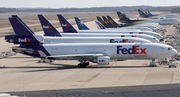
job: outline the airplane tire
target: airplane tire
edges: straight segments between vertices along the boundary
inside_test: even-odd
[[[78,66],[78,68],[85,68],[87,65],[87,63],[81,63],[83,64],[79,63]]]
[[[88,66],[90,63],[89,62],[85,62],[86,65]]]

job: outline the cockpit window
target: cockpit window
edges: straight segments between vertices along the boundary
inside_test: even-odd
[[[168,47],[168,50],[172,50],[172,48]]]
[[[152,39],[155,40],[155,38]]]

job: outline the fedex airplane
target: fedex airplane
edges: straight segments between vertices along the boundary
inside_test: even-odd
[[[165,18],[178,18],[180,17],[176,14],[172,14],[160,15],[155,15],[150,12],[151,11],[143,12],[142,10],[138,9],[139,16],[145,18],[151,18],[156,19],[164,17]]]
[[[36,39],[37,40],[42,43],[127,43],[142,42],[146,43],[148,42],[150,43],[151,41],[141,38],[127,37],[46,37],[45,35],[45,37],[41,35],[35,35],[35,33],[26,25],[19,18],[13,17],[14,18],[9,18],[9,20],[13,28],[16,35],[15,37],[12,37],[12,35],[8,36],[5,37],[6,42],[17,44],[21,43],[23,41],[29,41],[31,40],[31,36],[34,36]],[[26,28],[29,29],[28,31],[24,30],[22,30]],[[13,19],[19,19],[19,21],[15,20]],[[21,23],[18,22],[21,21]],[[57,29],[56,31],[58,32]],[[25,25],[22,25],[23,24]]]
[[[61,25],[64,32],[70,32],[83,33],[87,33],[85,34],[90,33],[97,33],[95,34],[102,33],[112,33],[119,34],[117,33],[124,34],[145,34],[153,36],[160,40],[163,40],[163,36],[158,33],[154,32],[146,31],[137,31],[132,29],[132,32],[129,28],[129,31],[128,29],[124,29],[120,30],[122,29],[116,30],[78,30],[78,31],[73,28],[73,27],[63,16],[59,14],[58,17],[60,22],[60,26]]]
[[[31,34],[28,35],[31,35],[31,39],[22,38],[24,39],[19,38],[20,45],[12,48],[14,49],[11,49],[15,52],[20,53],[31,56],[41,58],[43,62],[47,62],[47,61],[51,62],[54,60],[61,60],[59,59],[66,60],[79,60],[80,63],[78,65],[79,68],[84,68],[91,64],[88,62],[98,63],[96,64],[103,65],[108,65],[110,62],[110,60],[129,59],[152,59],[152,61],[149,65],[156,65],[154,61],[155,59],[159,59],[173,56],[173,55],[177,54],[177,51],[172,47],[168,45],[157,43],[72,43],[48,44],[44,44],[40,42]],[[17,27],[19,27],[19,25],[25,25],[19,19],[15,18],[9,18],[9,20],[15,22]],[[16,29],[16,30],[24,32],[28,32],[29,28],[24,27],[20,30]]]
[[[48,21],[47,20],[44,16],[40,15],[38,15],[39,19],[45,34],[45,36],[55,36],[70,37],[137,37],[146,39],[151,41],[152,42],[159,42],[159,40],[157,38],[150,35],[142,34],[130,34],[114,33],[68,33],[64,32],[66,33],[61,33],[61,34],[54,28],[52,24]],[[65,29],[66,29],[70,30],[71,28],[71,31],[77,32],[73,26],[72,28],[72,25],[68,22],[63,23],[69,26],[65,26],[64,30]],[[50,27],[47,27],[48,26]]]

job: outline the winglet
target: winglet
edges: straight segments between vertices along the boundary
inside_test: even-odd
[[[54,29],[54,27],[43,15],[39,14],[38,17],[41,24],[42,28],[44,32],[44,35],[47,36],[61,36],[61,35],[56,29],[55,27]]]
[[[78,17],[74,17],[74,18],[79,29],[80,30],[89,30],[89,29]]]
[[[76,29],[64,18],[61,14],[59,14],[57,15],[60,22],[60,26],[61,25],[64,32],[65,33],[77,33]]]

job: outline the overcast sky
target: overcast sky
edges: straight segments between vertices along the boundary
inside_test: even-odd
[[[105,7],[118,6],[129,6],[144,5],[161,6],[176,6],[180,5],[180,0],[1,0],[0,7],[18,8],[21,7],[19,8],[25,7],[25,8],[29,7],[34,8],[34,7],[47,8],[70,8],[74,7],[78,8],[91,7],[102,7],[107,6]]]

